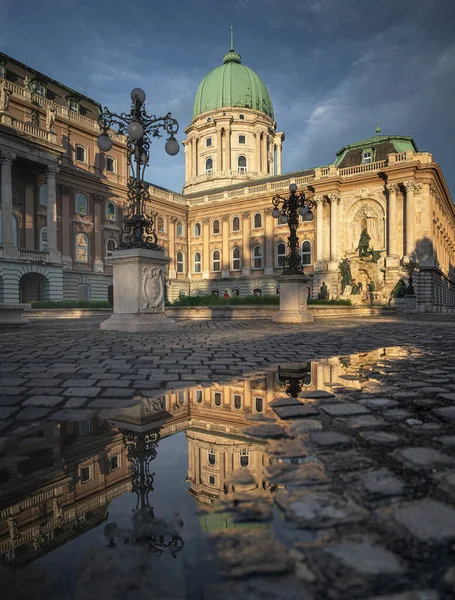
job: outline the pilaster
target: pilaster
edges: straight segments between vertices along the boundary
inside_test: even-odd
[[[399,267],[399,258],[397,252],[397,201],[396,194],[399,188],[398,183],[388,183],[386,187],[388,192],[388,242],[386,263],[388,267]]]
[[[251,264],[250,239],[251,224],[250,217],[250,211],[246,211],[242,213],[243,221],[243,251],[242,253],[243,259],[242,276],[250,276]]]
[[[103,235],[102,222],[104,203],[104,196],[97,194],[93,194],[95,207],[94,214],[95,225],[93,234],[94,236],[94,248],[95,252],[94,261],[94,272],[104,272],[104,265],[102,249],[103,241]]]
[[[57,214],[56,191],[56,176],[59,170],[56,165],[49,165],[46,171],[47,179],[47,247],[49,254],[50,262],[61,262],[61,254],[58,250],[57,245]]]
[[[13,216],[12,211],[13,207],[12,188],[12,165],[17,156],[14,153],[9,151],[3,150],[0,155],[1,173],[1,184],[2,236],[3,258],[14,258],[18,257],[19,252],[14,243],[13,238],[13,229],[12,222]]]
[[[229,245],[229,214],[222,215],[222,278],[228,278],[230,274]]]
[[[272,214],[272,208],[264,208],[265,218],[265,264],[264,273],[267,277],[273,275],[274,265],[273,233],[274,224],[274,220]]]
[[[203,252],[202,263],[203,261],[202,270],[202,279],[208,279],[210,276],[210,258],[209,233],[209,228],[210,218],[206,217],[202,219],[203,231]]]

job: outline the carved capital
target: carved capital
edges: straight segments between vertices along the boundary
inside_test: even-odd
[[[99,194],[94,193],[93,196],[95,203],[100,204],[104,201],[104,196]]]
[[[222,221],[224,222],[228,222],[230,217],[229,216],[228,214],[224,214],[226,215],[222,215]]]
[[[271,216],[272,214],[273,209],[271,208],[265,208],[264,210],[264,214],[267,216]]]
[[[338,193],[332,193],[328,195],[328,197],[331,203],[339,203],[341,199],[341,195]]]
[[[415,191],[413,190],[414,182],[412,181],[404,181],[403,184],[404,189],[405,187],[406,192],[411,191]]]
[[[10,151],[8,151],[2,150],[0,156],[0,164],[3,165],[7,165],[11,166],[14,161],[16,158],[16,154]]]
[[[202,223],[205,225],[208,225],[210,221],[211,220],[207,217],[205,217],[202,219]]]
[[[46,174],[48,179],[51,178],[55,178],[59,170],[58,166],[54,165],[49,165],[46,170]]]
[[[35,178],[31,176],[26,176],[25,179],[25,183],[27,187],[33,187],[35,184]]]
[[[250,213],[251,215],[250,211],[246,211],[242,213],[243,220],[244,219],[249,219],[250,217]]]
[[[388,183],[386,186],[387,189],[389,193],[394,193],[396,194],[399,190],[399,184],[397,183]]]
[[[71,192],[71,188],[65,185],[61,185],[62,195],[69,196]]]
[[[420,183],[413,182],[412,186],[415,193],[421,193],[422,189],[422,184]]]
[[[324,195],[315,195],[313,199],[315,199],[314,200],[318,206],[322,206],[324,204],[325,200],[325,199]]]
[[[177,222],[178,218],[174,216],[171,216],[170,218],[170,222],[173,224],[175,224]]]

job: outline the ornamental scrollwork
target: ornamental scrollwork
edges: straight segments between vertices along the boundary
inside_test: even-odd
[[[144,312],[158,312],[161,310],[163,302],[163,282],[162,269],[158,267],[144,267],[143,272],[143,283],[142,287],[143,297],[143,301],[141,310]]]

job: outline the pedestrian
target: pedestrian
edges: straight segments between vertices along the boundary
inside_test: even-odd
[[[230,298],[230,294],[229,294],[228,290],[225,290],[223,297],[227,299]]]

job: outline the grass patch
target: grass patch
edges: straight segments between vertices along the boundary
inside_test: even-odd
[[[35,301],[30,303],[32,308],[53,309],[65,309],[88,308],[113,308],[107,301]]]
[[[334,299],[328,300],[312,299],[308,299],[308,305],[332,305],[347,306],[351,306],[352,304],[351,300],[347,299]]]
[[[210,294],[201,296],[187,296],[176,300],[169,306],[180,307],[203,306],[232,306],[249,305],[253,306],[264,305],[279,305],[280,301],[279,296],[266,295],[264,296],[234,296],[229,298],[225,298]],[[330,305],[351,306],[351,300],[328,300],[308,299],[308,305]]]

